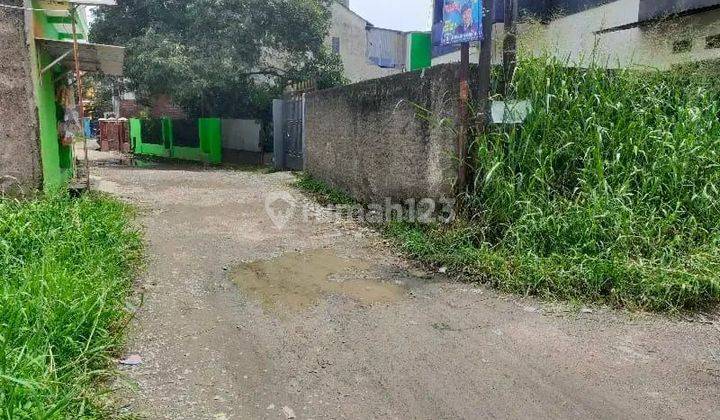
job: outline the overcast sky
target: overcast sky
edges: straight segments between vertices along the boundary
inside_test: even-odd
[[[419,30],[426,31],[430,29],[430,25],[432,8],[432,0],[350,0],[350,8],[364,18],[379,27],[408,31]]]
[[[429,31],[432,11],[432,0],[350,0],[350,8],[361,16],[375,25],[380,27],[405,31]],[[88,10],[88,19],[92,24],[92,12]]]

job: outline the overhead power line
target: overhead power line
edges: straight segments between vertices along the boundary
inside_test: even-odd
[[[18,6],[0,3],[0,8],[6,8],[19,10],[34,11],[52,11],[53,9],[32,8],[27,8],[22,6]]]

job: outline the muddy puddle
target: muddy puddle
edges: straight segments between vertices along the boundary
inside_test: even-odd
[[[402,298],[405,293],[405,287],[381,280],[364,278],[372,267],[367,262],[338,256],[332,250],[319,249],[301,253],[297,252],[288,253],[270,260],[247,263],[233,269],[230,274],[233,281],[248,295],[260,301],[264,309],[276,312],[292,311],[298,312],[315,305],[325,298],[334,295],[341,295],[365,304],[392,303]]]

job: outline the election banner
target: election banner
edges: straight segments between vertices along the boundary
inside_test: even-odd
[[[443,18],[442,45],[451,45],[468,42],[478,41],[482,39],[482,0],[439,0],[444,2],[443,7]]]

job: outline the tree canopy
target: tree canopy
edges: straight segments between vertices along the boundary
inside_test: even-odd
[[[191,114],[235,117],[262,116],[269,112],[271,100],[289,83],[314,79],[321,88],[343,83],[342,65],[338,56],[329,51],[324,42],[330,23],[330,0],[119,0],[116,7],[98,7],[90,35],[94,42],[126,46],[125,74],[131,87],[142,98],[157,94],[168,94]]]

